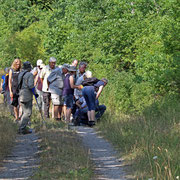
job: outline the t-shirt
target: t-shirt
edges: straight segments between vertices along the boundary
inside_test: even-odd
[[[76,98],[77,100],[80,94],[81,96],[82,94],[82,90],[74,89],[74,95]],[[75,85],[81,85],[82,81],[83,83],[84,77],[82,76],[78,78]]]
[[[82,96],[83,97],[79,98],[80,103],[82,103],[81,106],[83,108],[87,105],[84,97]]]
[[[104,82],[100,80],[101,81],[99,81],[95,84],[93,85],[98,88],[101,86],[104,86],[105,83]]]
[[[50,92],[48,88],[48,86],[47,79],[50,74],[54,69],[51,69],[49,65],[46,66],[42,69],[40,74],[40,78],[43,79],[43,84],[42,91],[45,92]],[[56,70],[56,67],[55,68]]]
[[[62,95],[62,90],[64,85],[63,81],[63,77],[62,72],[60,68],[57,68],[51,72],[47,79],[48,80],[50,84],[49,85],[49,91],[53,94]]]

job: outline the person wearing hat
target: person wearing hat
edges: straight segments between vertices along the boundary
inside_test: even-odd
[[[34,84],[36,88],[37,94],[39,95],[37,99],[39,106],[39,107],[42,112],[43,104],[43,98],[42,83],[40,78],[40,74],[42,70],[45,66],[43,63],[39,65],[38,68],[38,72],[34,80]]]
[[[51,117],[49,116],[49,112],[50,104],[51,94],[48,88],[48,84],[47,79],[51,72],[55,69],[56,69],[56,58],[54,57],[50,57],[49,61],[49,65],[48,65],[43,68],[41,74],[40,72],[40,77],[42,84],[43,97],[44,107],[44,116],[47,118]]]
[[[29,71],[31,71],[31,63],[28,61],[27,61],[23,63],[23,69],[21,73],[19,74],[18,79],[19,98],[21,109],[22,107],[22,115],[19,124],[19,133],[22,134],[26,134],[32,132],[28,130],[26,126],[30,120],[30,119],[32,112],[32,107],[33,93],[36,97],[38,96],[35,90],[34,83],[34,79],[33,74]]]
[[[39,59],[38,58],[36,65],[37,63],[37,67],[33,67],[35,68],[31,71],[34,76],[35,78],[37,74],[38,75],[40,72],[40,67],[42,63],[43,65],[43,60]]]
[[[70,66],[67,68],[68,72],[68,73],[65,74],[64,82],[64,86],[62,94],[63,96],[64,102],[66,106],[67,110],[66,111],[65,118],[67,122],[70,122],[70,117],[73,106],[74,90],[76,88],[80,88],[80,87],[75,85],[74,82],[74,76],[76,73],[76,67],[74,66]]]

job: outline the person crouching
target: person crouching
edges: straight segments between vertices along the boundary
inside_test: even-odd
[[[19,124],[19,132],[20,134],[24,134],[31,133],[31,131],[27,129],[28,121],[29,123],[32,112],[32,105],[33,95],[34,93],[37,99],[37,95],[38,96],[35,90],[34,83],[34,78],[32,73],[30,73],[31,69],[31,65],[30,62],[27,61],[23,63],[23,71],[19,74],[18,79],[19,94],[19,98],[20,104],[22,108],[22,115]]]

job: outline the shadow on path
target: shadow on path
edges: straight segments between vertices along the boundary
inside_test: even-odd
[[[110,143],[98,135],[96,131],[92,128],[86,127],[75,127],[75,129],[80,136],[81,136],[84,144],[90,151],[90,156],[95,165],[95,173],[97,178],[95,179],[108,180],[122,180],[127,179],[126,176],[122,162],[120,162],[116,156],[116,151],[115,151]]]
[[[39,160],[38,155],[38,138],[34,132],[32,134],[22,135],[18,135],[16,138],[16,143],[12,150],[11,154],[5,157],[5,158],[3,161],[3,167],[0,167],[0,179],[16,179],[14,180],[23,179],[27,179],[31,176],[32,176],[35,169],[37,168]]]

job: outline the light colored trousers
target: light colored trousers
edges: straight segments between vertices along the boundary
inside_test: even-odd
[[[37,89],[36,90],[39,96],[37,99],[40,109],[43,110],[44,106],[42,105],[44,104],[43,101],[43,92]]]
[[[20,129],[24,129],[28,124],[28,123],[30,120],[30,119],[32,112],[32,100],[31,100],[27,102],[20,102],[20,104],[22,108],[22,116],[20,122]]]

